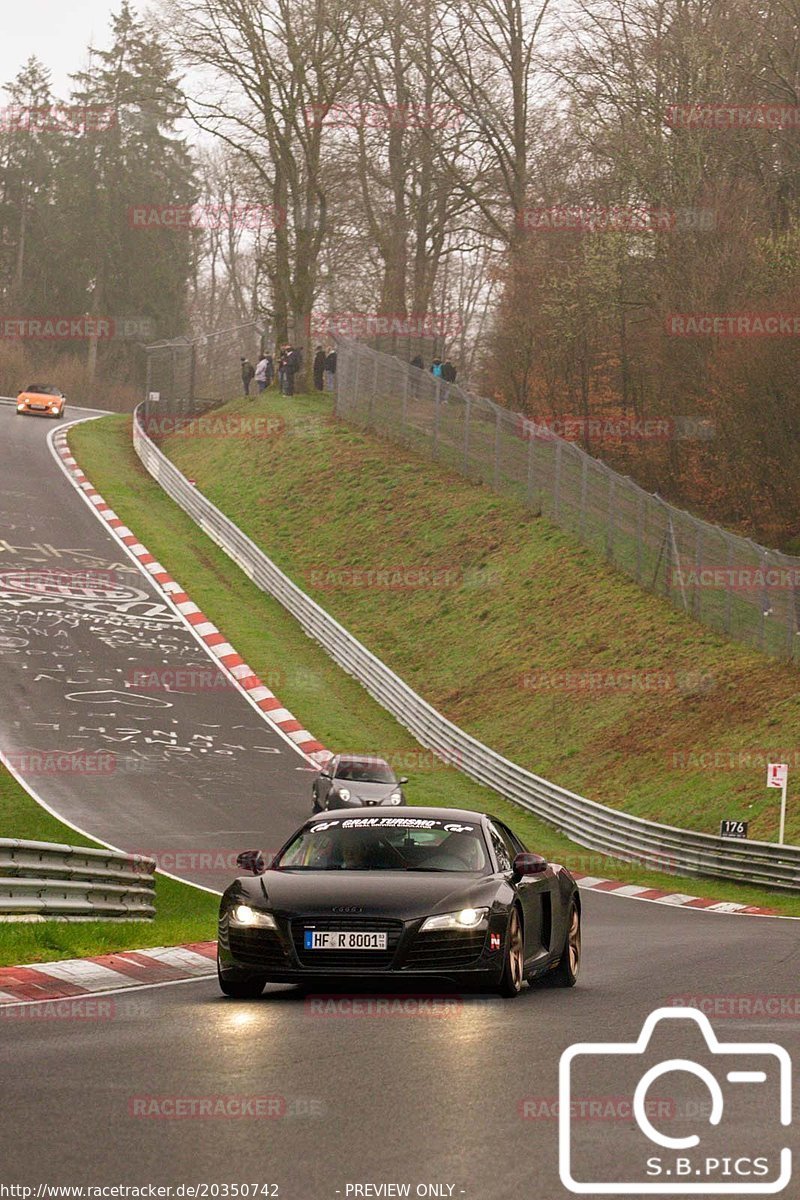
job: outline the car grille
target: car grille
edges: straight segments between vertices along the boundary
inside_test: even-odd
[[[298,958],[303,966],[319,968],[360,968],[385,969],[391,965],[403,931],[402,921],[364,917],[353,918],[345,915],[340,917],[296,920],[292,922],[292,938]],[[308,927],[320,931],[335,931],[358,932],[363,931],[387,933],[387,950],[347,950],[343,951],[309,950],[304,949],[304,932]]]
[[[289,964],[286,952],[278,934],[273,930],[254,927],[242,927],[230,925],[228,933],[228,940],[231,953],[238,962],[245,965],[263,968],[287,968]]]
[[[405,968],[448,969],[470,965],[481,955],[486,937],[486,930],[473,931],[441,930],[418,934],[410,948],[404,963]]]

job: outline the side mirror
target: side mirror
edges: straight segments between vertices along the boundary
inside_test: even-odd
[[[398,781],[400,785],[407,784],[408,782],[408,777],[403,776],[399,778],[399,781]]]
[[[241,853],[237,856],[236,861],[237,865],[246,871],[250,872],[255,875],[262,875],[267,868],[267,863],[262,852],[258,850],[249,850]]]
[[[327,769],[322,769],[319,773],[320,777],[329,779],[333,777]]]
[[[520,852],[514,858],[512,867],[514,878],[519,879],[528,876],[543,874],[548,868],[548,860],[534,853],[526,852]]]

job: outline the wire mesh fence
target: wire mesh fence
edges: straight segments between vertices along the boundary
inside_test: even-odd
[[[249,322],[190,338],[186,337],[155,343],[144,347],[147,359],[146,392],[158,394],[163,400],[207,401],[231,398],[242,389],[241,358],[247,358],[254,367],[266,345],[266,330],[258,322]]]
[[[708,626],[775,657],[800,659],[800,559],[772,550],[695,517],[648,492],[549,429],[406,363],[348,339],[337,339],[337,416],[407,445],[454,470],[517,501],[576,536],[642,585]]]

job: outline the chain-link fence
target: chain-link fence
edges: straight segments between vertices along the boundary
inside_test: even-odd
[[[342,337],[337,346],[337,415],[403,443],[545,516],[586,543],[642,585],[714,629],[780,658],[800,658],[800,558],[788,556],[701,520],[646,491],[555,433],[487,400],[472,395],[404,362]]]
[[[264,327],[256,322],[249,322],[192,338],[184,337],[145,346],[147,360],[146,393],[158,393],[164,400],[215,400],[228,399],[240,393],[242,387],[240,361],[243,356],[255,366],[268,341]]]

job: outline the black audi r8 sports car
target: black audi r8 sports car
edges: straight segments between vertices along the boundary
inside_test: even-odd
[[[510,998],[519,994],[524,982],[542,979],[569,988],[577,981],[581,950],[581,902],[576,882],[567,870],[527,851],[515,834],[498,819],[472,811],[417,807],[392,814],[368,808],[327,811],[309,818],[267,865],[260,851],[245,851],[236,861],[253,874],[236,879],[221,897],[217,969],[222,993],[239,999],[258,997],[268,981],[318,986],[326,981],[437,981],[491,988]]]

